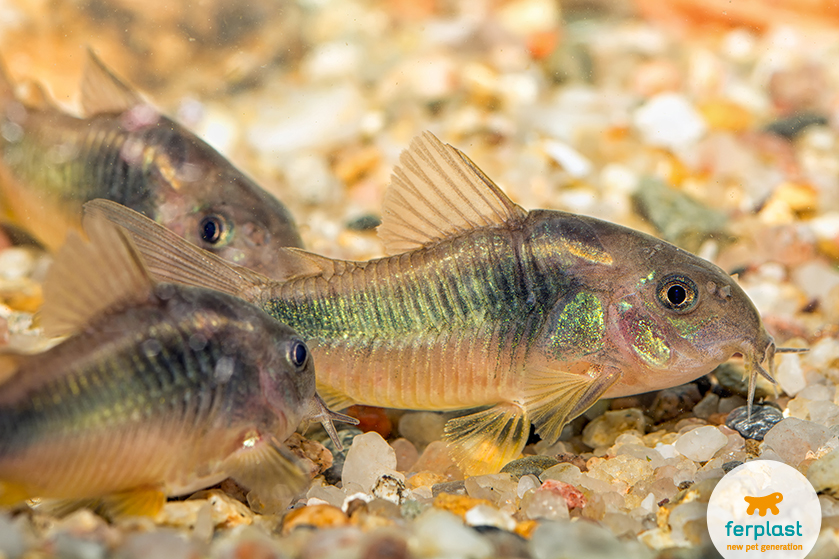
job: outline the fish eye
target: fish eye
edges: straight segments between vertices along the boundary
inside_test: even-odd
[[[665,308],[680,312],[686,312],[692,309],[696,304],[698,300],[698,291],[695,283],[689,278],[679,275],[671,275],[661,281],[658,286],[657,293],[658,300]]]
[[[227,228],[225,219],[218,215],[212,214],[204,217],[199,224],[199,233],[204,242],[215,245],[223,238],[227,231]]]
[[[289,352],[289,358],[292,364],[297,368],[301,368],[306,364],[308,357],[308,350],[304,342],[298,341],[292,342]]]

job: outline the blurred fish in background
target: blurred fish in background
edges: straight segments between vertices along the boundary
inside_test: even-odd
[[[84,119],[69,115],[54,104],[40,86],[31,84],[27,95],[19,96],[5,69],[0,75],[0,215],[23,227],[53,251],[59,249],[69,229],[79,228],[82,203],[95,198],[106,198],[125,205],[166,226],[193,243],[227,260],[273,277],[283,273],[283,262],[276,258],[276,248],[303,246],[294,219],[284,205],[257,185],[201,139],[157,111],[117,77],[89,50],[80,90]]]

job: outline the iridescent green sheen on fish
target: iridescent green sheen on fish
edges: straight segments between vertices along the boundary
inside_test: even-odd
[[[165,279],[224,290],[252,301],[305,336],[318,362],[318,391],[336,407],[354,403],[408,409],[448,410],[490,407],[449,421],[445,435],[460,466],[469,474],[497,471],[522,450],[532,423],[544,440],[556,441],[564,425],[601,397],[627,395],[676,385],[703,375],[739,351],[752,371],[763,371],[760,364],[775,348],[752,303],[731,277],[712,264],[652,236],[593,218],[549,210],[525,211],[514,203],[462,153],[426,132],[402,156],[387,193],[379,233],[390,256],[366,262],[337,261],[300,251],[283,250],[293,270],[286,278],[271,280],[210,258],[135,215],[101,201],[87,206],[94,216],[101,212],[129,230],[143,253],[156,256],[151,272]],[[697,326],[688,330],[672,318]]]

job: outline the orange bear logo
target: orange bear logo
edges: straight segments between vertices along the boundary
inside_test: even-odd
[[[777,505],[783,500],[783,496],[781,492],[776,492],[762,497],[745,496],[744,499],[749,505],[747,512],[748,515],[752,515],[755,511],[756,508],[760,516],[765,516],[768,509],[775,515],[780,514]]]

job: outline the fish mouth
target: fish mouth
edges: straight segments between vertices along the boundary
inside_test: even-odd
[[[333,411],[328,408],[322,398],[316,392],[314,396],[310,401],[308,412],[305,419],[319,421],[329,436],[335,447],[337,452],[343,451],[343,447],[338,436],[337,431],[334,426],[333,421],[357,425],[359,420],[350,416]]]

